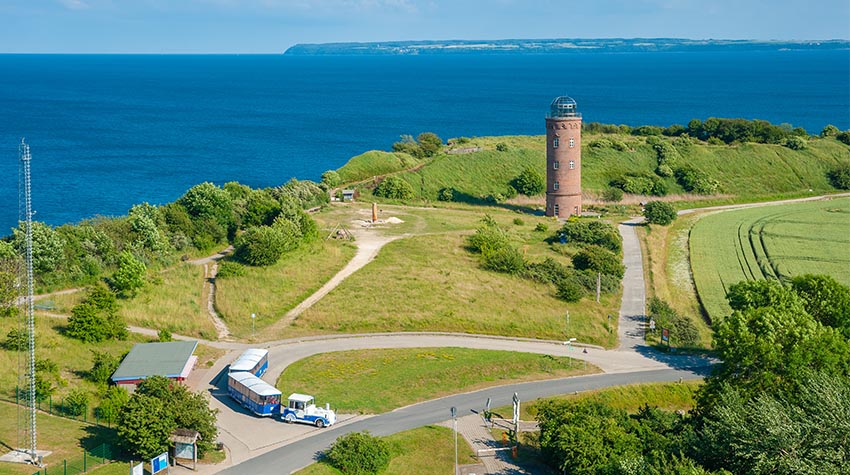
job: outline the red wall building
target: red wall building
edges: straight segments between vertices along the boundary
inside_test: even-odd
[[[580,216],[582,211],[581,200],[581,132],[582,118],[577,109],[575,100],[567,96],[557,97],[551,104],[549,113],[546,118],[547,161],[546,216],[566,218],[572,215]]]

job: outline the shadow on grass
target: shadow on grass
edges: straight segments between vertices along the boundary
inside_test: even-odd
[[[471,195],[462,191],[452,190],[452,201],[455,202],[478,206],[485,206],[500,208],[520,213],[538,216],[543,216],[544,212],[531,206],[519,205],[494,201]]]

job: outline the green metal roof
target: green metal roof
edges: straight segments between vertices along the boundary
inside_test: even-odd
[[[180,376],[184,368],[191,357],[198,343],[197,341],[175,341],[173,342],[165,342],[136,344],[124,359],[112,376],[112,380],[116,382],[127,380],[143,379],[149,376],[158,375],[174,378]]]

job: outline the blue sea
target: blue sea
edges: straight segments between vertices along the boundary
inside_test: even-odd
[[[275,55],[0,55],[0,235],[8,234],[18,219],[18,145],[24,136],[32,150],[32,198],[37,220],[57,225],[93,217],[126,214],[131,205],[145,201],[156,204],[171,202],[196,183],[237,181],[255,187],[278,186],[293,177],[317,180],[323,171],[340,167],[351,157],[369,149],[388,149],[401,135],[433,130],[443,138],[511,134],[542,134],[548,103],[563,93],[575,98],[585,121],[635,125],[686,124],[691,118],[740,117],[802,126],[815,135],[827,124],[850,129],[850,52],[842,51],[715,52],[511,55],[306,57]]]

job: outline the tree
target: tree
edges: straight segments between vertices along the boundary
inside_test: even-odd
[[[67,335],[87,343],[103,341],[107,339],[124,339],[127,335],[126,325],[118,313],[118,304],[114,293],[103,285],[97,285],[89,288],[87,295],[81,302],[72,308],[71,315],[68,320]]]
[[[843,132],[839,132],[835,137],[837,140],[847,145],[850,145],[850,131],[845,131]]]
[[[269,192],[265,190],[251,190],[247,196],[245,207],[245,214],[242,220],[242,226],[246,227],[257,226],[270,226],[281,212],[281,203]]]
[[[614,276],[622,280],[625,269],[618,256],[605,248],[595,245],[588,245],[581,249],[577,254],[573,256],[572,261],[575,268],[581,270],[590,270]]]
[[[376,196],[390,199],[405,200],[413,198],[415,193],[411,185],[403,179],[395,176],[390,176],[385,178],[378,184],[374,190],[374,195]]]
[[[118,367],[120,363],[120,359],[108,353],[94,350],[90,350],[93,355],[93,362],[91,370],[88,373],[88,378],[93,381],[100,384],[106,384],[111,376]]]
[[[837,165],[828,171],[827,175],[829,180],[833,187],[838,188],[836,189],[850,190],[850,163],[844,163]]]
[[[790,149],[795,150],[804,150],[807,146],[807,142],[804,138],[797,136],[789,137],[785,140],[784,145]]]
[[[89,402],[89,394],[80,388],[72,388],[63,401],[63,408],[69,415],[76,416],[82,416],[87,410]]]
[[[546,185],[544,177],[533,167],[526,167],[510,184],[520,193],[527,196],[533,196],[538,195],[544,192]]]
[[[255,226],[248,229],[236,239],[234,254],[235,258],[247,264],[254,266],[268,266],[277,262],[286,250],[288,245],[286,236],[279,226]]]
[[[386,468],[389,463],[390,457],[389,445],[380,438],[372,436],[368,431],[350,433],[340,437],[332,444],[326,454],[329,463],[346,475],[368,475],[375,474]]]
[[[830,276],[807,274],[795,277],[791,281],[791,288],[801,298],[806,311],[822,324],[838,329],[844,332],[845,337],[850,338],[850,288],[841,284]]]
[[[230,195],[223,189],[209,182],[204,182],[189,189],[177,202],[184,207],[191,216],[203,218],[210,218],[214,219],[220,223],[226,223],[230,222],[232,207],[232,201]]]
[[[647,202],[644,208],[644,215],[647,221],[652,224],[665,225],[669,225],[676,219],[677,215],[674,207],[669,203],[658,201]]]
[[[0,345],[3,349],[11,351],[24,351],[28,349],[29,339],[28,331],[22,329],[14,328],[7,333],[5,340]]]
[[[18,266],[20,261],[14,254],[14,250],[4,242],[0,240],[0,318],[13,316],[17,314],[18,308],[17,301],[19,294],[18,284],[19,280],[19,273]],[[4,250],[8,250],[13,255],[9,256],[3,255]]]
[[[46,273],[56,270],[59,266],[62,259],[65,243],[61,236],[52,228],[46,224],[41,222],[32,222],[32,260],[33,270],[37,273]],[[17,228],[13,229],[13,242],[20,255],[24,255],[26,247],[26,235],[24,222]]]
[[[341,178],[338,172],[334,170],[326,170],[321,176],[321,182],[329,188],[335,188],[341,184]]]
[[[827,124],[822,130],[820,134],[820,137],[824,138],[829,137],[833,137],[837,135],[840,131],[837,127],[831,124]]]
[[[441,150],[443,143],[441,138],[432,132],[422,132],[417,137],[417,141],[425,157],[432,157]]]
[[[110,424],[118,421],[119,415],[128,401],[130,397],[126,389],[117,385],[107,387],[105,394],[101,399],[100,406],[96,409],[98,418]]]
[[[622,201],[623,197],[623,192],[620,188],[610,187],[603,191],[602,196],[603,200],[610,202],[618,202]]]
[[[510,245],[505,245],[493,249],[489,249],[482,253],[482,266],[486,269],[509,274],[514,275],[518,274],[525,269],[525,263],[522,254],[514,247]]]
[[[801,309],[802,303],[796,294],[788,287],[775,280],[755,280],[753,281],[742,281],[730,286],[726,297],[732,309],[742,311],[764,307],[771,307]]]
[[[163,402],[157,398],[136,393],[123,406],[119,413],[117,429],[117,435],[122,446],[131,453],[143,459],[149,459],[167,450],[171,431],[175,428],[173,421]]]
[[[118,268],[109,281],[113,289],[122,294],[131,295],[135,294],[135,291],[144,286],[146,273],[146,267],[144,263],[134,257],[133,254],[125,250],[120,255],[118,261]]]
[[[143,458],[149,458],[166,450],[168,446],[170,433],[177,428],[191,429],[200,432],[201,438],[198,442],[199,456],[214,447],[217,434],[217,429],[215,424],[217,411],[210,409],[207,401],[202,393],[193,393],[184,385],[160,376],[152,376],[140,383],[136,391],[120,412],[118,431],[118,435],[125,448]]]
[[[719,396],[718,402],[704,418],[697,447],[704,464],[712,468],[722,468],[737,473],[760,474],[804,474],[845,473],[850,463],[850,454],[847,450],[850,427],[850,384],[846,378],[822,373],[811,373],[806,375],[793,398],[765,392],[752,399],[731,386],[725,386]]]

